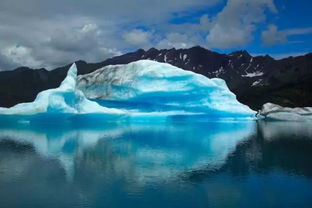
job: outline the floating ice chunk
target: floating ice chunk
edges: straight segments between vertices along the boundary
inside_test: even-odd
[[[312,107],[301,107],[294,108],[284,107],[271,103],[265,103],[259,113],[261,115],[270,120],[277,120],[296,121],[312,121]]]
[[[184,70],[165,63],[159,63],[154,61],[143,60],[124,65],[107,66],[87,75],[78,76],[78,88],[83,91],[88,98],[116,101],[125,101],[132,104],[139,103],[143,103],[158,106],[155,111],[163,111],[164,107],[176,110],[183,110],[187,112],[197,112],[211,114],[217,114],[220,116],[231,114],[235,116],[247,116],[254,115],[255,112],[248,107],[238,102],[235,95],[229,90],[224,80],[216,78],[210,79],[202,75],[189,71]]]
[[[85,114],[86,113],[100,113],[115,114],[119,114],[124,113],[117,109],[112,109],[101,106],[97,103],[89,100],[84,96],[83,92],[76,88],[77,74],[77,69],[74,63],[69,70],[67,76],[58,88],[46,90],[39,93],[34,101],[29,103],[24,103],[18,104],[10,108],[0,108],[0,114],[13,115],[30,115],[44,113],[72,113],[76,114],[79,113]]]
[[[223,80],[219,79],[210,79],[201,75],[175,67],[169,64],[165,64],[152,61],[143,60],[125,65],[108,66],[87,75],[77,77],[77,69],[75,64],[72,65],[68,72],[67,76],[58,88],[46,90],[38,94],[34,102],[28,103],[22,103],[10,108],[0,108],[0,115],[24,115],[45,114],[54,116],[56,113],[60,119],[60,114],[97,114],[98,116],[111,115],[115,118],[120,118],[119,115],[124,115],[126,119],[130,116],[137,119],[148,118],[165,118],[165,116],[203,114],[210,115],[210,117],[249,117],[256,113],[248,107],[238,102],[235,95],[230,91]],[[98,99],[103,99],[106,101],[125,102],[138,107],[135,109],[129,109],[119,110],[123,107],[109,108],[105,107],[107,103],[91,101],[87,98]]]

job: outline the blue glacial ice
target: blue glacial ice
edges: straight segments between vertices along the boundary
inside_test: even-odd
[[[178,68],[169,64],[146,60],[142,60],[125,65],[121,65],[107,66],[87,75],[78,76],[78,88],[82,90],[88,98],[92,99],[103,100],[102,104],[110,105],[110,101],[121,104],[128,104],[134,106],[139,106],[139,111],[157,111],[174,112],[178,114],[191,113],[200,113],[223,116],[231,114],[233,116],[250,116],[256,114],[248,107],[238,102],[235,95],[229,90],[224,80],[216,78],[210,79],[202,75],[198,74]]]
[[[183,115],[196,114],[207,115],[213,117],[251,117],[256,113],[248,107],[238,102],[235,95],[229,90],[225,82],[221,79],[210,79],[202,75],[180,69],[169,64],[160,63],[152,61],[144,60],[124,65],[107,66],[87,75],[77,76],[77,69],[75,63],[71,66],[65,79],[58,88],[46,90],[39,93],[34,102],[28,103],[22,103],[10,108],[0,108],[0,114],[5,115],[32,115],[36,114],[47,115],[58,115],[62,114],[81,115],[95,115],[99,116],[108,115],[112,117],[126,117],[130,118],[141,117],[154,117],[152,116],[165,117],[171,115]]]
[[[107,113],[120,114],[125,112],[116,109],[108,108],[101,106],[95,102],[87,99],[81,90],[77,89],[76,85],[77,75],[77,69],[74,63],[69,70],[66,77],[58,88],[46,90],[39,93],[34,101],[29,103],[24,103],[18,104],[10,108],[0,108],[0,114],[9,115],[30,115],[46,113],[53,113],[51,114],[60,113],[78,114],[97,113]]]

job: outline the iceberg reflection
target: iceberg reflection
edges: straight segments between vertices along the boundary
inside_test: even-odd
[[[308,208],[311,203],[312,167],[312,146],[311,133],[306,123],[251,121],[229,122],[172,122],[163,123],[137,124],[133,123],[113,124],[108,123],[100,127],[79,125],[75,127],[61,125],[55,126],[22,123],[18,126],[0,122],[0,204],[5,207],[46,207],[81,207],[100,207],[108,205],[112,207],[253,207],[256,201],[262,207],[286,207],[293,204]]]
[[[153,124],[123,124],[108,123],[100,128],[82,127],[79,128],[70,126],[61,128],[57,126],[36,126],[28,124],[10,125],[1,124],[0,129],[0,140],[12,140],[16,142],[33,146],[36,153],[45,158],[57,159],[60,163],[66,172],[67,177],[71,179],[75,176],[75,171],[82,163],[89,170],[94,170],[111,175],[134,179],[138,182],[143,182],[166,179],[174,177],[183,172],[201,168],[207,166],[213,169],[217,168],[224,164],[229,154],[235,150],[237,144],[249,138],[255,131],[255,123],[251,121],[242,121],[240,122],[211,122],[205,123],[169,122]]]

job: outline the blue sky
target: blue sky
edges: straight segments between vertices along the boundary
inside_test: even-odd
[[[153,47],[160,49],[165,48],[186,48],[198,45],[217,52],[224,53],[245,49],[253,55],[268,54],[276,58],[281,58],[293,55],[299,55],[312,51],[312,15],[310,11],[312,7],[312,1],[306,0],[169,0],[104,0],[84,0],[0,0],[0,11],[0,70],[9,70],[22,65],[38,68],[43,67],[50,69],[81,59],[91,62],[103,61],[107,58],[142,48],[147,49]]]
[[[276,58],[282,58],[291,55],[297,55],[307,53],[312,51],[312,11],[311,13],[312,5],[312,1],[307,0],[297,1],[275,0],[273,1],[278,12],[271,12],[267,10],[265,11],[266,19],[262,22],[258,23],[252,35],[253,37],[252,41],[245,43],[247,44],[224,48],[213,47],[209,49],[222,53],[229,53],[236,50],[246,50],[255,55],[262,54],[268,54]],[[228,2],[226,1],[221,1],[221,2],[212,7],[210,7],[196,11],[192,11],[184,15],[180,16],[178,15],[169,20],[169,24],[180,24],[182,25],[188,22],[196,24],[201,17],[207,14],[212,17],[217,16],[219,12],[223,10],[226,6]],[[269,25],[274,25],[279,31],[272,34],[278,36],[282,35],[278,32],[290,33],[290,35],[286,35],[286,39],[282,41],[274,41],[270,44],[265,44],[262,36],[262,32],[268,30]],[[202,43],[203,46],[209,48],[209,45]],[[291,35],[292,31],[296,33]],[[202,37],[205,38],[205,32]]]
[[[278,13],[274,14],[268,13],[268,20],[263,24],[261,24],[255,33],[255,40],[245,48],[249,51],[256,54],[264,54],[268,53],[274,56],[284,56],[288,54],[298,54],[302,53],[311,52],[312,46],[312,11],[311,13],[312,5],[312,1],[306,0],[297,1],[293,0],[277,0],[279,1],[274,1],[276,6],[278,9]],[[261,40],[261,32],[267,28],[267,24],[273,24],[277,26],[279,30],[286,30],[305,29],[309,31],[297,31],[300,32],[296,35],[289,35],[285,42],[269,46],[265,46]]]

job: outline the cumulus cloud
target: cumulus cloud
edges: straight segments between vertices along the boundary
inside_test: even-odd
[[[167,34],[166,38],[158,42],[157,47],[160,48],[188,48],[197,44],[198,40],[198,38],[196,37],[191,37],[185,34],[177,33],[171,33]]]
[[[99,18],[104,18],[101,20],[118,20],[119,24],[121,22],[137,21],[150,23],[151,22],[155,23],[160,22],[166,19],[174,13],[181,12],[192,9],[198,9],[209,6],[213,6],[222,0],[196,0],[192,1],[188,0],[148,0],[150,1],[142,0],[109,0],[103,1],[95,0],[81,1],[77,2],[77,0],[55,0],[51,1],[33,0],[1,0],[0,6],[0,12],[16,14],[22,15],[29,18],[36,17],[53,17],[58,14],[67,16],[72,15],[81,16],[82,14],[85,16]]]
[[[48,44],[52,47],[58,50],[70,51],[74,52],[77,51],[87,51],[92,49],[98,42],[98,36],[99,36],[101,32],[96,24],[92,24],[90,23],[77,28],[72,28],[69,30],[64,30],[57,29],[48,39],[47,44]]]
[[[109,57],[119,54],[136,47],[148,47],[151,38],[155,41],[158,34],[136,29],[141,26],[153,27],[156,25],[166,24],[173,14],[190,10],[195,10],[214,5],[223,0],[197,0],[193,1],[185,0],[173,0],[169,1],[163,0],[110,0],[106,1],[90,0],[86,1],[66,0],[67,1],[59,0],[48,1],[36,0],[0,0],[0,45],[2,46],[0,50],[0,69],[10,69],[22,65],[26,65],[30,67],[41,67],[52,68],[66,64],[78,59],[82,59],[92,62],[101,61]]]
[[[146,47],[150,45],[150,39],[152,35],[150,32],[141,30],[139,29],[135,29],[129,32],[125,32],[123,36],[123,37],[126,42],[127,43],[131,45],[142,47]]]
[[[157,36],[157,35],[153,37],[155,41],[154,42],[155,47],[160,48],[188,48],[197,45],[201,45],[206,46],[205,34],[210,30],[213,24],[212,20],[207,14],[203,14],[198,20],[198,22],[191,23],[167,24],[159,28],[165,31],[162,37]],[[172,32],[166,32],[170,30]]]
[[[81,59],[91,62],[101,61],[107,58],[120,54],[121,52],[114,47],[119,45],[114,43],[114,34],[116,30],[112,24],[101,25],[101,28],[90,20],[77,19],[72,21],[66,21],[67,25],[60,24],[54,20],[39,22],[36,27],[46,24],[50,27],[34,28],[26,24],[22,26],[11,27],[10,30],[5,31],[0,28],[0,42],[4,47],[0,49],[0,52],[7,62],[0,62],[0,68],[5,69],[9,69],[22,65],[34,68],[39,68],[44,67],[50,69]],[[104,30],[111,31],[106,33]],[[27,28],[28,26],[32,29]]]
[[[246,0],[228,0],[227,4],[215,19],[207,37],[208,46],[215,48],[231,48],[240,46],[244,46],[253,40],[253,33],[256,27],[256,24],[263,22],[266,18],[265,12],[267,8],[272,12],[277,12],[273,0],[252,0],[254,1]]]
[[[288,37],[294,35],[298,35],[311,34],[312,32],[312,28],[297,28],[285,30],[278,30],[277,26],[273,24],[270,24],[267,29],[268,30],[262,31],[261,35],[262,41],[265,46],[271,46],[288,42]]]
[[[18,64],[14,62],[14,61],[10,59],[5,55],[1,53],[0,54],[0,71],[4,71],[10,69],[12,69],[18,65]]]
[[[107,58],[139,48],[155,47],[160,48],[186,48],[196,45],[201,45],[211,48],[225,49],[245,46],[253,40],[254,32],[259,24],[265,22],[267,12],[277,13],[273,0],[227,0],[226,4],[218,14],[206,14],[199,17],[197,22],[185,20],[178,24],[169,23],[172,18],[178,15],[183,16],[190,11],[195,12],[211,7],[225,0],[169,0],[113,0],[102,1],[96,0],[81,1],[71,0],[56,0],[52,1],[32,0],[0,0],[0,7],[0,63],[0,69],[12,69],[21,65],[37,68],[45,67],[51,69],[81,59],[91,62],[102,61]],[[262,40],[268,46],[287,41],[288,36],[311,33],[311,28],[280,31],[274,24],[262,33]]]
[[[32,50],[31,48],[28,48],[24,46],[16,45],[17,46],[12,46],[4,48],[3,53],[4,57],[5,55],[7,59],[10,58],[13,63],[19,63],[22,65],[26,66],[31,65],[36,67],[40,66],[40,62],[32,58],[30,54],[31,54]]]

